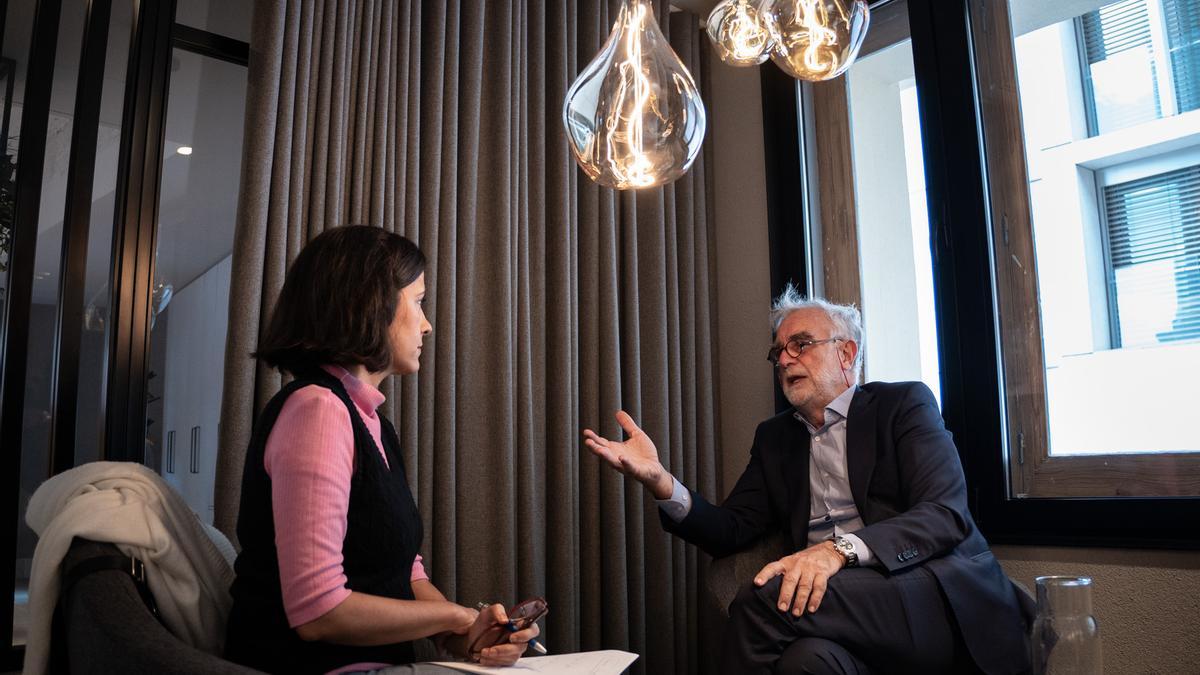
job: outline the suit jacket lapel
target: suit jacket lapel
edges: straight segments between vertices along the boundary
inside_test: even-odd
[[[875,432],[877,409],[873,394],[860,387],[853,397],[847,416],[847,468],[851,492],[860,516],[866,525],[871,523],[868,517],[866,494],[875,463],[876,454],[875,441]]]
[[[794,544],[799,551],[807,546],[807,532],[811,509],[809,476],[810,460],[810,436],[807,429],[803,423],[793,418],[788,426],[788,434],[784,467],[791,518],[791,532]]]

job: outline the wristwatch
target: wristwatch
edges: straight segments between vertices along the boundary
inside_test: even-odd
[[[837,536],[832,540],[836,551],[845,558],[845,567],[856,567],[858,564],[858,556],[856,552],[854,543],[850,540],[841,536]]]

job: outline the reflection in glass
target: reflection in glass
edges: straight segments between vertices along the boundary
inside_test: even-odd
[[[177,0],[175,20],[179,24],[203,30],[244,42],[249,42],[250,38],[251,14],[254,3],[243,0]]]
[[[36,537],[24,521],[28,501],[34,491],[49,475],[49,446],[52,428],[54,352],[66,193],[76,87],[79,71],[80,48],[85,20],[85,6],[80,3],[66,3],[62,6],[46,141],[30,310],[21,445],[21,470],[17,543],[16,600],[14,610],[15,623],[21,623],[21,631],[14,630],[14,643],[24,643],[26,619],[25,613],[30,568]],[[14,109],[23,106],[25,64],[28,34],[19,37],[15,46],[20,50],[10,54],[6,28],[5,56],[17,62]],[[26,8],[31,16],[18,19],[26,31],[32,30],[32,8]],[[19,8],[29,3],[9,3],[9,18],[23,11]],[[9,134],[19,138],[21,131],[19,121],[14,119]]]
[[[119,2],[112,4],[104,73],[106,85],[102,91],[92,195],[82,313],[83,317],[80,345],[75,444],[75,460],[77,464],[101,459],[100,441],[104,436],[104,417],[108,359],[107,335],[109,308],[111,262],[121,125],[124,100],[123,84],[128,63],[128,52],[133,14],[133,3]]]

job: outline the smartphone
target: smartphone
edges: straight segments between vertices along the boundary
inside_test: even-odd
[[[472,658],[477,658],[478,653],[484,649],[501,643],[508,642],[509,635],[527,628],[540,619],[548,613],[548,605],[545,599],[540,597],[536,597],[521,602],[506,611],[509,621],[505,624],[497,624],[484,631],[471,645],[469,651]]]

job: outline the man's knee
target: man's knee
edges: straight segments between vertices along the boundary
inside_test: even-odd
[[[777,576],[767,581],[763,586],[757,586],[751,581],[742,585],[728,608],[731,617],[740,614],[751,613],[760,614],[764,611],[771,611],[777,603],[780,591],[782,577]]]
[[[837,643],[826,639],[807,637],[798,639],[790,644],[781,656],[774,669],[775,675],[866,675],[868,672],[863,664],[846,649]]]

